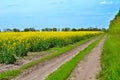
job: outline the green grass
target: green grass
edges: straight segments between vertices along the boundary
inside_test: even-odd
[[[120,10],[118,13],[112,21],[111,21],[108,34],[108,37],[104,45],[103,50],[101,57],[101,65],[102,69],[98,76],[98,79],[101,80],[120,80]]]
[[[64,64],[59,68],[57,69],[59,70],[57,70],[48,76],[46,80],[66,80],[69,76],[80,60],[82,60],[94,47],[98,44],[101,39],[101,38],[97,40],[89,45],[88,47],[83,50],[77,55],[69,61]]]
[[[99,75],[99,77],[98,75],[99,80],[120,80],[120,41],[119,43],[120,39],[120,38],[116,37],[118,36],[113,36],[109,35],[108,38],[105,43],[104,46],[101,58],[101,64],[102,70]]]
[[[53,50],[57,50],[57,52],[53,54],[47,56],[37,60],[35,60],[25,65],[24,65],[21,67],[15,70],[6,71],[6,72],[0,74],[0,80],[9,80],[16,77],[21,74],[24,70],[29,69],[29,68],[38,64],[42,62],[44,62],[48,60],[58,56],[76,47],[96,37],[91,37],[91,38],[84,40],[81,41],[74,44],[71,44],[61,48],[52,48]],[[49,49],[48,51],[50,51]]]

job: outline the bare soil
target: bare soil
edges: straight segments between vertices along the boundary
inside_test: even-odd
[[[104,39],[89,53],[91,54],[89,54],[81,61],[79,63],[76,67],[75,70],[74,69],[70,76],[67,80],[97,80],[96,77],[96,76],[99,72],[101,70],[100,63],[100,58],[102,51],[103,45],[105,41],[106,38],[104,36]]]
[[[50,74],[54,71],[58,69],[60,66],[68,61],[78,54],[81,50],[85,49],[88,45],[95,41],[95,40],[98,38],[94,39],[85,43],[86,44],[83,44],[75,48],[74,49],[67,52],[59,56],[45,62],[41,63],[40,64],[35,66],[24,72],[19,76],[15,79],[12,80],[43,80]]]
[[[2,73],[6,71],[16,69],[34,60],[36,60],[49,55],[57,51],[52,51],[52,50],[49,52],[45,51],[41,52],[30,52],[29,51],[28,56],[24,57],[25,58],[20,59],[13,64],[5,65],[7,64],[0,64],[0,73]]]

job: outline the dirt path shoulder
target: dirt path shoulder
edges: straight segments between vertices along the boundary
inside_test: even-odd
[[[89,53],[91,54],[89,54],[81,61],[79,63],[76,67],[75,70],[74,69],[70,76],[67,80],[96,80],[96,76],[101,69],[100,64],[100,56],[102,52],[103,45],[105,41],[106,37],[104,37],[102,41]]]
[[[76,55],[82,50],[86,48],[86,47],[97,39],[98,38],[94,39],[85,43],[86,44],[81,44],[83,45],[79,46],[76,48],[63,54],[58,57],[52,59],[43,63],[41,63],[33,68],[35,69],[31,71],[32,70],[29,70],[25,72],[21,75],[15,79],[13,80],[43,80],[50,74],[54,71],[58,69],[56,68],[58,68],[63,64],[71,59]]]

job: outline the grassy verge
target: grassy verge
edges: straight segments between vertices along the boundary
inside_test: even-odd
[[[99,77],[98,75],[99,80],[120,80],[120,44],[119,40],[120,42],[120,37],[113,35],[115,36],[111,35],[108,35],[108,37],[104,45],[104,46],[101,58],[101,64],[102,70],[99,75]]]
[[[48,76],[46,80],[66,80],[69,76],[74,68],[75,68],[79,61],[83,59],[85,56],[86,55],[98,44],[101,39],[102,38],[99,39],[92,43],[86,48],[83,50],[77,55],[69,61],[64,64],[59,68],[57,69],[59,70],[57,70]]]
[[[102,69],[99,75],[98,74],[98,79],[101,80],[120,80],[120,9],[119,11],[113,20],[111,20],[108,32],[108,37],[104,45],[102,54],[101,59],[101,65]]]
[[[25,70],[40,63],[48,60],[60,55],[78,46],[96,37],[91,37],[91,38],[84,40],[81,41],[74,44],[68,45],[64,47],[60,48],[52,48],[53,50],[57,50],[57,52],[55,53],[42,58],[31,62],[25,65],[24,65],[21,67],[15,70],[6,71],[6,72],[0,74],[0,80],[9,80],[13,78],[14,78],[19,75]]]

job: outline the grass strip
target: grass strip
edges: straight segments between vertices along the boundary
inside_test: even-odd
[[[48,76],[46,80],[66,80],[69,76],[73,70],[77,65],[79,62],[80,61],[89,53],[90,53],[90,52],[99,42],[102,38],[101,36],[101,38],[92,43],[86,48],[80,52],[80,53],[70,60],[64,64],[54,72]]]
[[[19,68],[14,70],[10,70],[0,74],[0,80],[10,80],[16,77],[21,74],[24,70],[28,69],[33,66],[37,65],[42,62],[44,62],[48,60],[58,56],[65,53],[66,52],[70,50],[76,48],[74,47],[80,46],[80,45],[85,43],[86,42],[95,38],[97,36],[93,37],[92,37],[88,39],[83,40],[74,44],[71,44],[61,48],[52,48],[53,50],[57,50],[57,52],[53,54],[47,56],[37,60],[35,60],[31,62],[26,64]]]
[[[98,74],[98,79],[101,80],[120,80],[120,44],[119,40],[120,42],[120,37],[115,35],[111,35],[109,34],[107,39],[104,45],[103,50],[101,57],[101,65],[102,69],[99,75]]]

